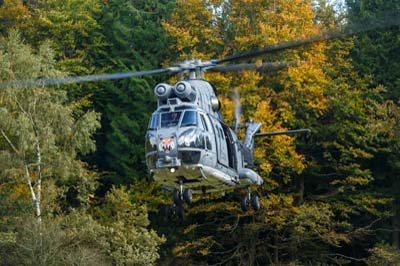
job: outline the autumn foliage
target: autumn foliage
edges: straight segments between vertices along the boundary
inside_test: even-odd
[[[230,126],[234,124],[236,101],[240,101],[241,111],[240,124],[252,120],[262,122],[261,132],[279,131],[310,127],[311,134],[256,139],[255,170],[264,178],[264,185],[254,191],[260,195],[261,211],[243,213],[238,203],[243,191],[197,196],[184,219],[167,222],[158,214],[159,207],[171,201],[170,195],[147,179],[144,162],[144,136],[150,115],[156,106],[152,91],[155,84],[178,77],[158,76],[28,89],[1,88],[0,97],[0,265],[371,265],[398,265],[400,261],[400,210],[399,206],[400,170],[399,46],[399,25],[360,33],[351,37],[322,41],[245,60],[237,63],[288,62],[290,66],[274,72],[244,71],[229,73],[206,73],[205,78],[216,86],[226,124]],[[388,10],[399,11],[399,1],[354,0],[344,2],[345,8],[325,0],[178,0],[174,1],[144,0],[130,1],[68,0],[32,1],[0,0],[0,82],[22,79],[135,71],[161,68],[191,58],[209,60],[312,37],[333,29],[344,29],[353,23],[367,24],[369,20]]]

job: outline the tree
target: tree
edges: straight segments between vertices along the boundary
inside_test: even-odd
[[[400,225],[400,211],[398,207],[400,200],[397,192],[400,187],[400,182],[398,174],[400,170],[400,157],[399,126],[400,116],[399,112],[400,96],[398,88],[400,83],[399,76],[399,26],[392,26],[383,30],[375,30],[364,33],[357,36],[354,41],[354,46],[350,54],[355,66],[359,71],[361,75],[368,76],[371,82],[365,86],[372,90],[378,88],[379,94],[374,98],[374,102],[369,107],[371,130],[373,137],[370,142],[374,148],[372,152],[374,159],[371,165],[371,170],[375,177],[375,181],[373,189],[378,193],[389,195],[394,199],[391,207],[393,216],[391,221],[392,233],[392,245],[398,249],[400,246],[400,236],[398,232]],[[366,23],[372,19],[378,19],[381,23],[385,23],[392,16],[396,16],[400,9],[400,2],[395,0],[391,1],[359,0],[346,1],[348,8],[348,20],[352,23]]]
[[[0,7],[0,34],[6,34],[7,30],[12,29],[27,30],[29,26],[29,21],[31,17],[29,10],[24,5],[22,0],[6,0],[1,2]]]
[[[53,0],[49,1],[39,1],[38,6],[33,9],[37,18],[35,27],[37,31],[32,38],[34,43],[39,43],[40,40],[51,39],[57,61],[61,70],[71,75],[78,75],[91,74],[95,70],[96,62],[105,45],[105,41],[100,32],[100,27],[98,20],[101,14],[101,2],[94,0],[87,1],[79,0],[70,0],[66,1]]]
[[[385,98],[394,100],[396,103],[400,98],[400,94],[398,90],[399,82],[399,41],[397,37],[399,33],[399,26],[392,26],[383,30],[375,30],[358,35],[355,41],[355,45],[351,52],[351,56],[356,67],[362,75],[368,75],[373,77],[371,86],[375,86],[384,84],[386,89]],[[348,9],[348,19],[350,23],[357,23],[364,24],[373,19],[379,21],[383,24],[387,22],[392,16],[396,16],[400,10],[400,2],[397,0],[382,1],[370,0],[348,0],[346,2]]]
[[[17,88],[10,86],[0,91],[0,133],[1,137],[0,148],[0,177],[7,188],[15,191],[17,198],[29,196],[34,207],[36,219],[39,226],[37,233],[37,240],[41,241],[41,231],[42,215],[56,211],[54,201],[62,195],[67,196],[66,189],[63,185],[71,185],[67,192],[73,192],[73,199],[83,205],[87,204],[89,194],[94,192],[95,176],[86,169],[84,164],[77,159],[78,154],[84,154],[95,150],[95,145],[91,137],[94,132],[99,126],[99,114],[91,111],[82,114],[78,117],[74,117],[73,109],[67,105],[65,92],[56,88]],[[15,31],[11,31],[8,37],[0,39],[0,60],[1,64],[0,81],[31,79],[36,79],[40,77],[55,77],[61,73],[55,69],[54,53],[47,44],[43,44],[36,53],[21,41],[19,33]],[[54,194],[54,188],[60,195]]]
[[[99,86],[93,98],[96,108],[103,113],[102,124],[102,129],[97,136],[97,141],[100,145],[97,153],[90,160],[97,164],[103,170],[115,173],[111,177],[113,184],[120,183],[129,184],[145,175],[144,156],[144,133],[147,127],[151,112],[155,109],[156,103],[152,88],[158,80],[152,76],[144,78],[135,78],[112,82],[107,82]],[[101,24],[102,32],[109,44],[105,54],[97,64],[99,70],[107,72],[126,72],[138,70],[160,68],[161,59],[168,54],[165,33],[161,26],[161,22],[168,14],[171,4],[152,0],[138,1],[110,1],[103,4]]]
[[[3,265],[41,265],[45,266],[68,265],[80,265],[101,266],[111,265],[112,261],[107,252],[109,246],[107,242],[108,233],[106,228],[95,221],[91,216],[75,210],[67,215],[59,215],[55,217],[44,216],[42,222],[42,226],[46,230],[41,230],[40,241],[38,241],[38,224],[27,216],[23,216],[17,219],[13,229],[14,241],[0,241],[0,262]]]
[[[163,237],[159,237],[155,231],[147,229],[149,222],[147,215],[147,208],[143,205],[139,206],[130,202],[129,195],[124,187],[117,189],[114,186],[106,196],[104,202],[98,210],[97,215],[101,223],[107,227],[107,240],[109,244],[108,251],[110,257],[115,265],[154,265],[159,257],[158,251],[159,247],[165,240]]]

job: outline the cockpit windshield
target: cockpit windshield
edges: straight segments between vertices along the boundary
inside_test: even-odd
[[[162,113],[161,116],[161,126],[162,128],[173,127],[177,126],[179,121],[182,114],[182,112],[171,112],[167,113]]]
[[[197,115],[196,111],[186,111],[184,114],[181,124],[181,127],[194,126],[198,125],[197,124]]]
[[[184,110],[186,111],[181,111],[167,112],[159,114],[153,114],[152,118],[149,125],[149,129],[165,128],[174,127],[181,126],[179,127],[197,126],[198,122],[197,113],[195,110]]]

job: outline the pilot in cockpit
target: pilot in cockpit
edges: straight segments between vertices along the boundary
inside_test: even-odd
[[[171,113],[166,113],[162,114],[161,125],[163,127],[172,127],[177,126],[179,121],[181,112],[169,112]]]
[[[178,114],[177,112],[173,112],[172,111],[171,116],[170,122],[175,125],[177,124],[179,119]]]

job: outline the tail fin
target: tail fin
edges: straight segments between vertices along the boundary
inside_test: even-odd
[[[248,122],[245,127],[246,129],[246,134],[245,139],[242,145],[242,149],[244,156],[244,161],[247,166],[250,167],[254,166],[254,138],[257,137],[261,137],[281,135],[289,135],[301,133],[309,133],[312,131],[309,129],[300,129],[283,131],[273,132],[257,133],[261,127],[261,123],[251,121],[253,122]]]
[[[247,165],[248,166],[252,167],[254,163],[254,137],[261,127],[261,123],[257,122],[249,122],[247,123],[246,124],[246,132],[245,139],[243,143],[243,147],[244,161]]]

